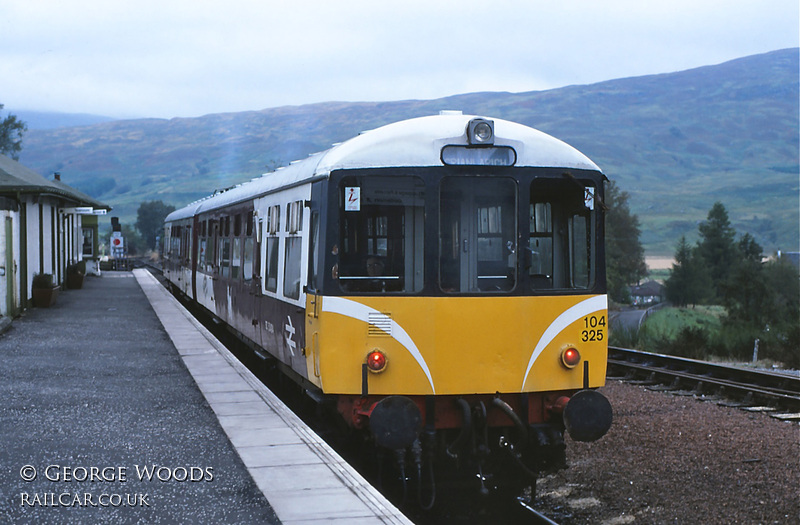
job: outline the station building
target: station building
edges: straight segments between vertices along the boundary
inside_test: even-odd
[[[33,279],[36,274],[51,274],[55,284],[64,286],[68,265],[84,261],[91,270],[98,257],[98,217],[107,213],[112,208],[63,183],[57,173],[52,181],[6,156],[0,155],[0,316],[13,317],[31,304]]]

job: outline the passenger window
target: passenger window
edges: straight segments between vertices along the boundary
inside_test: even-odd
[[[285,270],[284,275],[284,296],[288,298],[299,299],[301,272],[301,251],[302,237],[288,237],[286,240],[286,245],[284,266]]]
[[[244,242],[244,252],[243,273],[243,277],[245,281],[250,281],[253,277],[254,244],[254,241],[252,237],[247,237]]]
[[[267,291],[273,292],[277,292],[278,259],[278,247],[279,238],[276,236],[267,237],[266,244],[266,279],[265,286]]]
[[[278,233],[280,229],[280,206],[276,205],[268,208],[267,212],[265,248],[266,252],[265,265],[265,273],[266,277],[264,285],[266,291],[276,293],[277,291],[277,285],[279,254],[279,242]]]
[[[219,264],[220,268],[220,272],[223,277],[229,277],[230,275],[231,244],[231,240],[226,238],[220,240],[220,259]]]
[[[233,249],[232,248],[231,269],[231,279],[237,279],[239,278],[241,263],[241,238],[234,238],[232,243]]]

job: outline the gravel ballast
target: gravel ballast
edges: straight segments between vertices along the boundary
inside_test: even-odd
[[[537,485],[539,499],[534,506],[560,524],[663,524],[670,523],[769,524],[800,523],[800,424],[776,420],[763,412],[749,412],[686,396],[651,391],[641,386],[611,381],[601,390],[614,406],[614,423],[608,434],[595,443],[578,443],[567,438],[568,469],[540,479]]]

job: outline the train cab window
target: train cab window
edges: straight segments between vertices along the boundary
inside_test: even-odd
[[[425,187],[423,180],[417,177],[401,176],[359,176],[343,178],[340,184],[340,242],[335,249],[337,258],[333,272],[344,292],[373,293],[421,291],[423,286],[424,205]]]
[[[517,280],[517,184],[512,178],[446,177],[441,182],[440,198],[439,283],[443,292],[451,293],[509,292],[515,288]]]
[[[530,215],[530,229],[527,249],[529,277],[533,290],[586,290],[594,285],[594,272],[596,225],[594,206],[594,187],[584,188],[573,180],[535,179],[531,186]]]

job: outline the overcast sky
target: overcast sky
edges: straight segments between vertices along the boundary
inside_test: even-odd
[[[0,0],[0,100],[6,111],[39,110],[127,117],[185,117],[329,101],[381,101],[434,98],[477,91],[533,91],[640,75],[678,71],[746,56],[800,45],[798,0],[669,0],[654,2],[635,0],[481,0],[223,0]]]

